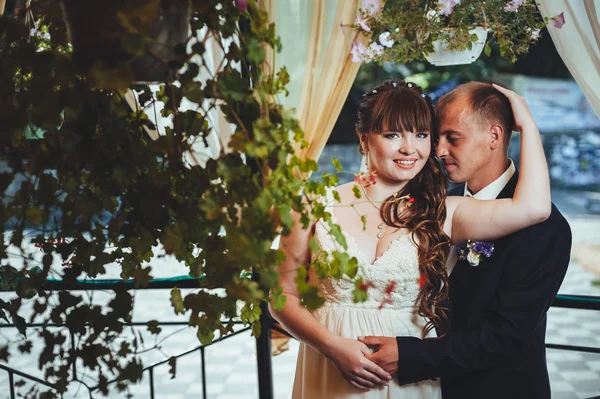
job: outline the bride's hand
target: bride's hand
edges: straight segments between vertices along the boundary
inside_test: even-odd
[[[364,390],[369,390],[380,385],[388,385],[391,376],[384,370],[376,364],[364,356],[373,352],[364,344],[358,341],[341,337],[337,337],[329,346],[328,350],[324,355],[333,362],[336,367],[350,384],[359,389]]]
[[[536,125],[535,121],[532,115],[529,107],[524,97],[521,96],[511,90],[507,89],[495,84],[491,85],[506,96],[510,103],[514,117],[514,128],[516,131],[523,132],[523,127],[529,125]]]

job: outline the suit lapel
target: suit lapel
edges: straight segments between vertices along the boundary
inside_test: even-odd
[[[502,190],[497,197],[497,199],[501,199],[512,198],[514,194],[518,180],[518,171],[515,172],[509,181]],[[468,271],[471,266],[470,266],[466,260],[457,260],[456,264],[449,277],[450,282],[455,279],[459,279],[461,274]],[[464,192],[465,185],[461,183],[461,185],[452,190],[448,195],[463,196]]]
[[[497,197],[497,199],[501,199],[512,198],[514,194],[518,180],[518,176],[519,172],[515,170],[515,172],[509,181],[504,188]]]

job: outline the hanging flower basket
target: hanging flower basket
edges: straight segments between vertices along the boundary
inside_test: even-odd
[[[460,65],[473,63],[474,61],[478,59],[482,52],[486,43],[487,33],[487,29],[480,27],[469,30],[469,35],[476,35],[477,40],[473,42],[470,49],[456,50],[449,49],[449,43],[441,38],[433,42],[434,49],[433,53],[425,54],[427,61],[434,65],[439,66]]]
[[[133,75],[135,82],[146,83],[165,81],[169,72],[168,63],[175,58],[174,50],[177,44],[184,43],[189,36],[191,12],[190,0],[151,0],[143,2],[125,4],[112,0],[59,0],[68,31],[70,41],[73,45],[73,57],[87,73],[94,68],[121,68],[125,66]]]
[[[353,62],[370,61],[404,63],[425,58],[435,65],[453,65],[470,63],[476,60],[483,50],[489,56],[492,50],[489,42],[494,40],[498,46],[500,55],[511,62],[515,62],[518,56],[527,52],[530,46],[538,40],[545,23],[534,0],[421,0],[416,6],[414,0],[399,0],[383,2],[379,0],[362,0],[361,11],[353,27],[358,30],[371,35],[370,43],[364,44],[357,40],[352,49]]]

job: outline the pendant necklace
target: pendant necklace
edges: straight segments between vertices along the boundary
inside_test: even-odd
[[[382,221],[381,223],[376,226],[379,230],[376,236],[377,236],[378,239],[382,238],[386,224]],[[360,186],[366,198],[370,204],[378,210],[380,210],[380,208],[375,205],[368,196],[364,187],[361,183]]]

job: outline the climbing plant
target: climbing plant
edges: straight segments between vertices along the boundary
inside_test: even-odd
[[[277,267],[284,254],[271,246],[279,233],[290,233],[292,211],[299,212],[305,227],[316,218],[325,218],[341,245],[345,239],[316,198],[338,180],[327,174],[318,182],[307,178],[317,167],[315,161],[297,158],[294,150],[307,145],[294,114],[277,103],[274,95],[285,94],[289,77],[285,69],[266,73],[262,68],[266,49],[280,50],[281,45],[267,14],[253,1],[183,0],[174,3],[184,12],[185,38],[170,46],[162,42],[165,25],[157,34],[157,24],[167,25],[173,9],[160,0],[88,1],[82,11],[74,1],[39,0],[24,4],[9,1],[4,16],[0,17],[0,191],[4,193],[0,216],[4,228],[0,252],[0,318],[15,325],[23,337],[16,343],[0,341],[0,360],[7,361],[18,353],[31,351],[33,331],[44,341],[38,365],[55,390],[39,394],[48,397],[64,392],[75,378],[71,366],[76,362],[97,379],[99,391],[108,396],[110,379],[120,391],[142,378],[138,339],[123,334],[132,321],[133,295],[128,288],[116,289],[105,307],[83,300],[84,293],[67,289],[82,280],[90,281],[106,276],[108,264],[117,264],[122,280],[132,282],[131,288],[145,288],[153,277],[153,257],[156,250],[185,264],[201,289],[184,295],[178,287],[171,291],[171,304],[175,314],[185,314],[203,345],[232,330],[236,316],[260,334],[260,303],[271,300],[279,308],[286,300],[277,284]],[[189,153],[196,141],[205,143],[213,128],[208,114],[218,108],[233,127],[230,143],[222,146],[219,156],[201,165],[190,161]],[[337,251],[334,264],[314,264],[322,276],[356,276],[356,261]],[[159,103],[162,117],[170,122],[152,139],[146,132],[155,129],[144,108]],[[138,82],[148,60],[162,77],[157,90]],[[314,286],[299,284],[304,305],[314,308],[322,303]],[[34,310],[27,322],[58,325],[64,328],[28,330],[23,312],[26,306]],[[224,56],[216,69],[208,62],[215,45]],[[49,280],[59,280],[63,286],[56,296],[45,290]],[[161,330],[155,319],[146,326],[155,334]],[[135,92],[140,108],[125,100]],[[183,110],[183,100],[194,105]],[[92,16],[81,14],[87,7]]]

